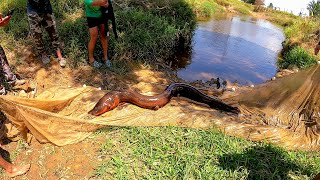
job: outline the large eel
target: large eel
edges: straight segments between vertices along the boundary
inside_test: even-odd
[[[181,83],[173,83],[168,86],[161,94],[153,96],[148,96],[142,95],[136,92],[131,90],[121,91],[112,91],[104,95],[98,102],[93,109],[88,112],[92,115],[98,116],[115,108],[121,103],[125,102],[133,104],[143,108],[156,110],[166,105],[170,101],[172,97],[179,97],[177,96],[185,97],[192,100],[209,105],[212,108],[218,109],[224,111],[231,112],[237,114],[240,112],[238,108],[230,106],[218,99],[207,95],[201,92],[193,86],[187,84]]]

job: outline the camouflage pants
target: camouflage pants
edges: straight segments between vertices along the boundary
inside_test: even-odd
[[[16,78],[15,74],[13,74],[11,70],[8,62],[4,51],[2,47],[0,45],[0,95],[2,95],[6,94],[6,89],[9,89],[11,84],[15,82],[17,78]]]
[[[35,41],[37,54],[39,55],[45,52],[45,49],[42,38],[42,26],[47,31],[49,35],[51,40],[52,45],[56,50],[59,46],[58,35],[56,25],[53,14],[38,14],[34,12],[32,12],[28,14],[28,19],[30,28],[30,32]]]

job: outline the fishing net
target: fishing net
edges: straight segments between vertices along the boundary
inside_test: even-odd
[[[156,111],[144,109],[133,105],[127,105],[117,108],[98,117],[93,116],[88,114],[88,111],[92,109],[97,102],[106,92],[93,87],[75,88],[67,88],[57,87],[45,91],[33,99],[25,98],[14,96],[0,96],[0,107],[6,116],[15,126],[23,136],[27,140],[31,133],[37,140],[44,143],[50,142],[56,145],[61,146],[78,142],[90,135],[95,130],[104,126],[169,126],[167,125],[200,128],[207,128],[210,120],[205,118],[220,112],[216,112],[206,107],[188,103],[187,101],[175,99],[164,107]]]
[[[253,140],[267,140],[276,143],[278,143],[290,149],[320,150],[319,142],[320,124],[320,65],[315,65],[315,66],[300,72],[280,79],[276,81],[272,81],[262,85],[252,90],[245,90],[239,93],[240,94],[232,99],[239,103],[241,108],[243,117],[239,117],[249,123],[257,123],[264,125],[263,127],[254,127],[251,132],[245,128],[239,128],[237,132],[241,132],[241,136],[245,137],[246,136]]]
[[[70,88],[56,87],[47,90],[33,98],[27,98],[15,96],[0,96],[0,108],[8,120],[2,128],[1,134],[12,138],[16,137],[17,132],[28,141],[33,137],[43,143],[49,142],[59,146],[76,143],[84,139],[97,129],[107,126],[174,126],[206,129],[214,127],[229,135],[237,136],[256,141],[266,141],[281,145],[289,149],[319,150],[319,132],[320,74],[320,66],[316,65],[306,70],[262,85],[257,87],[240,91],[238,95],[226,96],[221,97],[226,102],[238,105],[242,113],[238,116],[224,113],[182,98],[174,98],[164,107],[156,111],[145,109],[129,104],[117,108],[98,117],[91,116],[88,113],[106,92],[93,87]],[[11,127],[9,122],[13,124],[15,128]]]

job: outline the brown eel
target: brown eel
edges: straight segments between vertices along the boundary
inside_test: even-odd
[[[133,104],[143,108],[156,110],[166,105],[170,101],[172,97],[183,97],[202,103],[206,104],[213,108],[220,110],[234,113],[238,114],[240,112],[238,108],[230,106],[218,99],[207,95],[201,92],[193,86],[187,84],[181,83],[171,83],[161,94],[153,96],[148,96],[142,95],[136,92],[131,90],[121,91],[113,91],[109,92],[102,97],[98,102],[93,109],[88,112],[92,115],[98,116],[115,108],[121,103],[125,102]]]

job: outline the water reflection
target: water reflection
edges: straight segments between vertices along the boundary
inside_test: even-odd
[[[277,69],[276,65],[277,55],[282,48],[281,43],[285,39],[281,29],[264,20],[257,20],[252,18],[234,17],[220,19],[213,19],[207,22],[200,22],[198,27],[194,35],[192,49],[190,53],[181,54],[178,59],[179,63],[173,65],[178,67],[178,76],[188,81],[203,80],[208,80],[219,77],[223,79],[245,85],[250,84],[256,84],[264,82],[269,79],[275,74]]]

